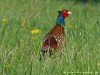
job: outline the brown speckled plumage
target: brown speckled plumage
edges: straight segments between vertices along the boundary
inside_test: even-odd
[[[47,34],[44,39],[42,47],[41,51],[42,50],[43,51],[47,51],[54,50],[52,51],[59,50],[63,50],[65,47],[65,40],[66,38],[65,37],[64,28],[60,25],[59,24],[57,25],[48,33]]]

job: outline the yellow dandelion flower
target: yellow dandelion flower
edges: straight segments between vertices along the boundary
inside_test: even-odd
[[[4,18],[0,21],[4,22],[7,22],[7,19]]]
[[[6,63],[6,68],[10,68],[11,66],[11,64],[10,63]]]
[[[31,37],[32,40],[37,40],[39,38],[35,37]]]
[[[34,29],[32,30],[31,31],[32,34],[40,33],[40,30],[38,29]]]
[[[72,28],[72,25],[69,25],[68,28]]]

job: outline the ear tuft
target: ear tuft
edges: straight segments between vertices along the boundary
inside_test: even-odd
[[[58,11],[59,14],[61,11]]]

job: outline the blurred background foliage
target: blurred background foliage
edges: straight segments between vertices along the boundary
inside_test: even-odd
[[[71,1],[75,3],[80,3],[78,2],[85,3],[91,3],[96,4],[100,3],[100,0],[61,0],[62,1]],[[58,0],[56,0],[58,1],[60,1]]]
[[[93,3],[100,3],[100,0],[74,0],[75,2],[79,2],[88,3],[88,2]]]

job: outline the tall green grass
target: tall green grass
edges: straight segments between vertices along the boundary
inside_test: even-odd
[[[88,4],[85,5],[80,3],[81,4],[73,4],[73,2],[63,1],[43,0],[45,1],[37,0],[29,0],[31,1],[25,0],[0,0],[0,75],[99,75],[100,73],[100,16],[100,5],[96,5]],[[57,16],[57,10],[68,9],[74,14],[71,15],[65,20],[66,24],[65,28],[65,32],[67,36],[66,40],[67,42],[66,46],[67,46],[62,57],[59,57],[56,52],[56,58],[54,55],[51,57],[47,57],[47,59],[45,60],[39,61],[39,51],[41,48],[43,38],[48,31],[55,25],[55,23]],[[37,29],[37,28],[41,30],[41,32],[37,34],[32,34],[31,31],[33,29]],[[2,23],[1,19],[6,19],[7,21]]]

